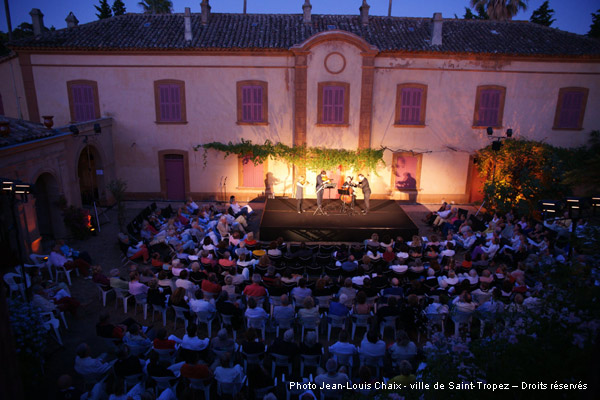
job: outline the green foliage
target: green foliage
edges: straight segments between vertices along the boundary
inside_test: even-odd
[[[501,150],[493,151],[491,145],[477,152],[479,174],[485,178],[483,191],[485,200],[492,208],[504,213],[516,207],[521,213],[528,213],[534,210],[539,200],[546,198],[562,198],[570,193],[570,188],[563,180],[567,171],[574,167],[576,158],[580,155],[582,149],[569,149],[557,148],[547,144],[534,141],[509,139],[502,142]]]
[[[98,5],[94,5],[94,6],[98,12],[96,15],[99,19],[103,19],[110,18],[112,17],[112,13],[110,5],[108,4],[108,0],[100,0],[99,7]]]
[[[521,10],[527,10],[527,0],[471,0],[470,5],[477,10],[480,7],[484,9],[489,16],[489,19],[502,21],[505,20],[510,20]]]
[[[549,2],[550,1],[546,0],[538,9],[534,10],[530,19],[530,22],[535,23],[546,26],[551,26],[556,20],[552,18],[554,15],[554,10],[549,8]]]
[[[142,8],[144,13],[157,14],[171,14],[173,6],[172,1],[168,0],[142,0],[137,4]]]
[[[125,213],[125,202],[124,204],[126,189],[127,191],[127,185],[126,181],[118,178],[109,182],[107,187],[113,196],[115,200],[117,205],[118,221],[120,229],[123,231],[126,224]]]
[[[383,157],[384,147],[378,150],[372,149],[360,149],[356,151],[350,150],[300,146],[291,147],[280,143],[273,143],[268,140],[262,145],[254,144],[249,140],[242,139],[240,143],[230,143],[213,142],[195,146],[194,151],[204,147],[205,153],[205,166],[206,164],[206,151],[210,149],[224,152],[226,157],[232,154],[251,159],[256,165],[270,158],[283,161],[288,164],[312,170],[331,170],[342,166],[346,169],[352,169],[356,171],[375,171],[380,164],[384,165]]]
[[[590,29],[587,35],[590,37],[595,38],[600,38],[600,10],[599,8],[596,12],[591,14],[592,16],[592,24],[590,25]]]
[[[488,20],[489,16],[482,5],[477,5],[476,10],[478,14],[477,15],[473,14],[473,13],[470,8],[466,7],[465,8],[465,13],[463,17],[463,19]]]
[[[126,9],[125,5],[122,0],[116,0],[113,2],[112,9],[114,16],[124,15],[126,13]]]
[[[564,183],[573,186],[579,186],[584,189],[584,195],[597,195],[600,188],[600,130],[591,132],[587,148],[580,150],[577,157],[577,162],[573,169],[572,169],[565,174]]]

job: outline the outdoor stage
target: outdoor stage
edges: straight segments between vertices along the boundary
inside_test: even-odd
[[[381,239],[384,235],[389,235],[394,239],[398,236],[402,236],[407,240],[418,233],[418,229],[415,224],[394,200],[371,200],[371,210],[367,216],[360,213],[363,204],[362,199],[358,201],[354,215],[341,214],[340,210],[341,200],[324,200],[323,204],[328,215],[313,215],[316,208],[316,199],[304,199],[303,206],[306,211],[301,214],[296,213],[296,199],[274,198],[276,199],[267,199],[260,224],[260,241],[269,241],[281,236],[285,241],[299,241],[354,242],[361,241],[370,237],[372,233],[378,233]]]

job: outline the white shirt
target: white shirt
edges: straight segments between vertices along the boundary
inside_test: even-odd
[[[65,256],[59,253],[52,251],[54,252],[51,252],[49,257],[49,261],[52,266],[59,267],[63,266],[65,263],[69,261]]]
[[[329,347],[329,349],[330,353],[351,354],[356,354],[358,351],[356,346],[350,343],[346,342],[339,342],[339,341]]]
[[[100,374],[104,374],[112,368],[112,364],[104,362],[98,358],[95,359],[91,357],[81,358],[77,356],[75,361],[75,365],[74,367],[75,371],[81,375]]]
[[[195,313],[200,312],[205,312],[214,313],[216,310],[215,306],[210,302],[203,299],[198,300],[194,299],[193,299],[188,302],[188,303],[190,307],[190,310]]]
[[[367,338],[365,333],[365,336],[361,343],[359,351],[360,355],[375,357],[384,357],[386,349],[386,343],[379,339],[376,343],[371,343]]]
[[[182,348],[190,350],[199,351],[204,350],[209,344],[210,340],[209,338],[201,339],[196,336],[194,337],[190,337],[186,334],[183,338],[181,345]]]
[[[244,374],[242,366],[238,364],[231,368],[227,368],[219,366],[215,369],[214,374],[215,379],[220,382],[241,382]]]
[[[265,318],[269,317],[265,310],[261,307],[256,306],[258,307],[252,308],[247,308],[245,314],[245,316],[249,319],[261,318]]]

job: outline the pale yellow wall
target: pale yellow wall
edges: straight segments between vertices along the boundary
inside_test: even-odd
[[[0,63],[0,92],[4,109],[5,115],[9,117],[16,118],[20,118],[17,102],[20,106],[22,115],[26,120],[28,117],[27,108],[23,84],[22,76],[19,65],[18,58],[14,58]]]
[[[307,86],[307,146],[320,146],[330,148],[338,148],[355,149],[358,145],[358,136],[359,114],[361,86],[362,60],[359,49],[352,45],[339,41],[323,43],[313,47],[308,57]],[[317,127],[317,111],[318,83],[326,81],[346,82],[350,84],[349,127]],[[329,73],[324,66],[325,57],[332,52],[340,52],[346,60],[346,65],[343,71],[337,74]]]

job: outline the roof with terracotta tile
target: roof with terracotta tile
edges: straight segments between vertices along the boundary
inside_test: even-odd
[[[0,116],[0,122],[9,122],[10,130],[9,134],[5,136],[0,135],[0,149],[5,147],[24,144],[32,141],[44,139],[61,134],[63,133],[55,129],[47,129],[44,125],[24,120]]]
[[[211,13],[208,25],[202,25],[201,14],[191,14],[193,39],[187,42],[184,37],[184,14],[153,15],[149,14],[128,14],[46,33],[37,37],[13,42],[10,47],[46,50],[209,50],[285,50],[304,41],[316,33],[336,29],[350,32],[359,36],[382,51],[456,53],[536,56],[599,57],[600,53],[600,42],[587,37],[527,22],[517,21],[491,21],[452,19],[443,19],[443,45],[435,46],[430,44],[432,23],[432,18],[418,18],[369,16],[369,25],[363,26],[358,15],[312,15],[312,22],[308,24],[303,23],[301,14],[229,14]]]

